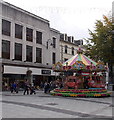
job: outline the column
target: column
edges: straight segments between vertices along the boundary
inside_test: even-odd
[[[0,59],[2,56],[2,1],[0,0]]]
[[[2,33],[1,35],[2,31],[2,1],[0,0],[0,93],[2,90],[2,58],[1,60],[2,54]],[[0,115],[2,115],[2,102],[0,102]],[[0,95],[0,100],[2,100],[2,95]],[[0,118],[2,119],[1,116]]]
[[[27,27],[23,26],[23,33],[22,46],[23,46],[22,49],[22,61],[26,61],[26,28]]]
[[[31,61],[36,62],[36,32],[37,31],[33,30],[33,57],[32,55],[33,59],[33,60]]]
[[[10,58],[11,60],[15,58],[15,54],[14,49],[15,51],[15,46],[14,41],[10,41]]]
[[[11,60],[15,58],[15,43],[14,45],[15,41],[15,25],[14,21],[11,21],[11,36],[10,40],[11,38],[10,43],[10,58]]]

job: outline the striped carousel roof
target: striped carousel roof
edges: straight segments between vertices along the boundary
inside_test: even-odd
[[[88,57],[82,54],[76,54],[76,55],[66,61],[61,65],[66,66],[67,63],[68,66],[72,66],[76,61],[80,61],[82,62],[87,66],[91,66],[89,65],[96,66],[97,64],[97,63]]]

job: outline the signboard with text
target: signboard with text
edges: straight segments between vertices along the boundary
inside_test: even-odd
[[[42,74],[49,74],[50,75],[51,74],[51,70],[42,70]]]

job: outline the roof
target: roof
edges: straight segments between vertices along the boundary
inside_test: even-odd
[[[62,42],[73,45],[78,46],[77,44],[67,41],[63,40],[60,40],[60,42]]]
[[[68,66],[72,66],[76,61],[80,61],[84,63],[86,66],[91,66],[89,65],[96,66],[97,64],[97,63],[88,57],[82,54],[76,54],[76,55],[67,60],[64,64],[63,62],[63,66],[66,66],[66,62]]]
[[[61,34],[59,33],[61,32],[53,28],[50,28],[51,31]]]
[[[48,20],[34,14],[25,10],[21,8],[16,6],[4,1],[0,1],[2,4],[10,7],[24,13],[36,18],[44,22],[49,24],[49,21]]]

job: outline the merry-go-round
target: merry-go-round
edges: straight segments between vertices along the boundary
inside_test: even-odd
[[[84,55],[82,50],[80,49],[79,49],[76,55],[64,62],[65,63],[57,62],[57,63],[53,65],[53,70],[56,72],[64,73],[63,74],[64,77],[62,79],[63,87],[61,88],[57,88],[51,91],[50,92],[51,95],[57,96],[74,97],[107,97],[111,96],[111,92],[107,91],[106,86],[106,77],[105,73],[107,70],[107,68],[102,61],[98,62],[98,63],[94,61],[88,57]]]

